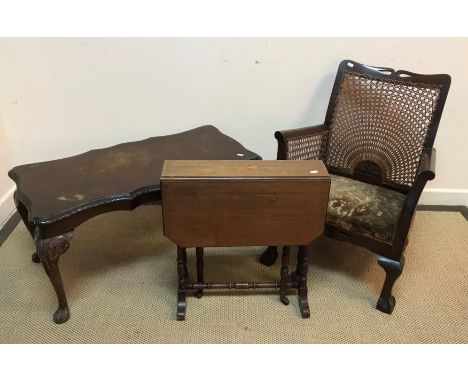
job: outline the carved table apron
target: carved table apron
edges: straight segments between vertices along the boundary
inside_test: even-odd
[[[32,255],[33,262],[41,262],[56,292],[59,306],[53,317],[55,323],[62,323],[68,320],[70,314],[58,266],[59,257],[68,250],[74,229],[87,220],[103,213],[120,210],[132,210],[142,204],[159,204],[161,200],[160,183],[161,170],[165,159],[248,160],[262,159],[259,155],[246,149],[239,143],[212,126],[203,126],[185,132],[117,145],[109,148],[94,150],[72,157],[44,162],[18,166],[9,171],[8,175],[15,181],[17,188],[14,196],[16,207],[24,223],[35,240],[37,252]]]

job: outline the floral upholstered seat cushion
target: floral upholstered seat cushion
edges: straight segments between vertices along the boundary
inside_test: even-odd
[[[405,199],[405,195],[398,192],[374,185],[369,184],[345,177],[335,175],[331,175],[331,186],[326,220],[328,224],[335,226],[346,231],[348,231],[386,243],[391,244],[393,241],[397,225],[403,205]]]

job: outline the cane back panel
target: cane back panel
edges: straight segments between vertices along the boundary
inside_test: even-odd
[[[383,68],[373,68],[349,61],[350,65],[343,70],[343,61],[340,67],[327,114],[329,130],[327,140],[327,148],[324,158],[327,168],[332,172],[351,175],[358,173],[377,178],[383,183],[405,189],[411,187],[415,179],[422,153],[424,147],[432,147],[438,125],[450,82],[450,77],[446,75],[423,75]]]

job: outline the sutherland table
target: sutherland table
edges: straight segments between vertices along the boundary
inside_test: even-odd
[[[307,245],[323,232],[330,185],[328,173],[321,161],[237,161],[169,160],[164,162],[161,181],[164,234],[177,245],[178,292],[177,320],[185,320],[186,291],[196,291],[199,298],[204,289],[280,288],[280,299],[286,306],[289,302],[286,296],[288,289],[297,288],[301,315],[305,318],[310,316],[307,298],[307,278],[308,262]],[[283,245],[282,261],[280,282],[246,282],[206,283],[203,279],[203,247],[248,246],[274,246]],[[187,247],[197,247],[197,283],[188,281],[186,251]],[[289,249],[292,245],[299,246],[296,271],[288,276]]]
[[[178,134],[150,138],[142,141],[126,143],[104,149],[94,150],[72,157],[56,160],[19,166],[12,169],[8,174],[16,182],[17,188],[14,196],[17,209],[30,233],[35,238],[37,251],[33,256],[33,261],[42,263],[57,295],[59,306],[53,317],[56,323],[65,322],[69,317],[69,310],[58,266],[59,257],[69,248],[74,228],[89,219],[103,213],[119,210],[131,210],[142,204],[160,204],[160,176],[164,159],[211,159],[240,160],[261,159],[257,154],[244,148],[241,144],[221,132],[213,126],[203,126]]]

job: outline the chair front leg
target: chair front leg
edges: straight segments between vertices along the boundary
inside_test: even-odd
[[[404,265],[404,257],[402,254],[400,261],[393,260],[382,256],[378,256],[378,264],[383,268],[386,273],[386,277],[384,283],[376,308],[384,313],[391,314],[393,311],[396,303],[395,298],[392,294],[392,289],[396,281],[402,273]]]

